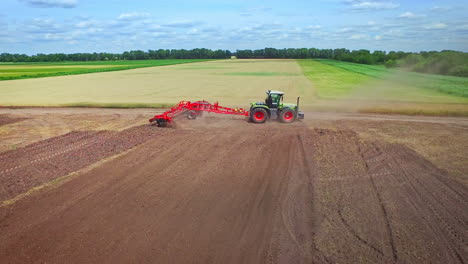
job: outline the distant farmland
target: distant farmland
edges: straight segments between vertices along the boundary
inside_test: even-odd
[[[207,61],[203,59],[169,59],[165,60],[133,60],[111,61],[99,61],[77,62],[49,62],[27,63],[0,63],[0,80],[9,80],[33,78],[47,77],[67,75],[72,75],[89,73],[100,72],[124,70],[146,67],[162,66],[167,65],[179,64],[196,62]]]
[[[37,77],[63,74],[59,69],[64,69],[65,74],[83,73],[87,71],[108,71],[142,67],[148,68],[95,74],[9,81],[0,81],[0,105],[5,106],[66,106],[95,107],[167,107],[181,100],[201,100],[218,101],[226,106],[247,107],[250,102],[264,100],[264,91],[268,89],[286,91],[285,101],[294,102],[297,96],[301,96],[301,106],[304,110],[325,111],[352,111],[378,113],[418,114],[429,115],[468,115],[468,78],[424,74],[391,70],[384,67],[350,63],[331,60],[253,59],[219,60],[212,61],[188,60],[128,61],[48,64],[50,63],[1,65],[3,75],[8,75],[2,67],[16,68],[17,72],[10,72],[10,77],[19,76],[26,78],[28,70]],[[189,64],[171,65],[189,62],[198,62]],[[163,67],[150,67],[167,65]]]

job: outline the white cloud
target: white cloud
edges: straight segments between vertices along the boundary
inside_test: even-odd
[[[379,1],[375,0],[371,1],[361,0],[347,0],[344,2],[348,4],[350,9],[352,10],[365,11],[371,11],[384,10],[395,9],[399,7],[400,5],[396,3],[392,2],[384,1]]]
[[[382,36],[381,35],[377,35],[373,38],[378,41],[382,39]]]
[[[19,1],[25,2],[31,6],[35,7],[44,8],[57,8],[55,7],[62,8],[73,8],[77,6],[78,4],[78,0],[21,0]]]
[[[23,30],[30,33],[53,33],[64,32],[68,29],[63,24],[57,23],[54,20],[50,19],[37,18],[30,21],[28,21],[23,25],[22,30]]]
[[[81,21],[79,22],[74,25],[78,28],[88,28],[92,26],[95,26],[97,23],[93,21]]]
[[[120,15],[118,17],[119,20],[136,20],[149,17],[150,15],[151,14],[147,13],[131,12],[129,13],[123,13]]]
[[[416,18],[417,16],[417,15],[411,12],[406,12],[402,14],[398,17],[403,18],[407,18],[411,19],[412,18]]]
[[[306,30],[318,30],[322,28],[322,26],[320,25],[313,25],[305,27]]]
[[[415,19],[427,16],[422,14],[417,14],[410,12],[404,12],[406,13],[402,13],[399,17],[399,18],[408,19]]]
[[[435,6],[429,9],[432,11],[439,12],[443,11],[447,11],[451,9],[450,7]]]
[[[195,28],[190,30],[186,33],[189,35],[195,35],[199,33],[199,30]]]
[[[272,8],[264,6],[258,6],[256,7],[248,8],[244,10],[240,13],[240,15],[245,16],[250,16],[259,15],[257,14],[268,12],[272,10]]]
[[[341,29],[337,32],[344,33],[351,32],[355,30],[352,28],[346,27]]]
[[[431,29],[429,30],[439,29],[443,29],[447,28],[447,25],[443,23],[435,23],[433,24],[432,24],[424,26],[425,29]]]
[[[368,39],[368,35],[362,34],[354,34],[350,36],[349,39],[352,40],[359,40]]]
[[[202,24],[200,22],[188,20],[182,20],[178,21],[172,21],[163,25],[164,26],[168,27],[181,28],[188,28],[193,27],[197,25]]]
[[[44,38],[47,40],[62,40],[63,38],[58,34],[57,34],[48,33],[44,35]]]

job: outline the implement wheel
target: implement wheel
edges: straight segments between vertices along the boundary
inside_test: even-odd
[[[255,123],[263,123],[267,120],[268,116],[268,114],[266,110],[262,108],[255,108],[250,111],[250,120]]]
[[[194,110],[191,110],[187,112],[186,115],[187,119],[192,120],[196,119],[199,114],[198,112]]]
[[[156,123],[158,127],[167,127],[168,122],[167,121],[162,119],[163,120],[157,120]]]
[[[296,114],[294,110],[288,108],[281,111],[279,117],[280,117],[280,121],[284,123],[290,123],[294,121],[295,119]]]

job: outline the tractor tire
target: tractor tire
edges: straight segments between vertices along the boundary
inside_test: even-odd
[[[255,108],[250,111],[250,120],[254,123],[263,123],[267,120],[268,116],[268,114],[266,110],[262,108]]]
[[[191,110],[187,112],[186,115],[187,119],[191,120],[195,120],[196,119],[198,115],[197,111],[193,110]]]
[[[294,110],[287,108],[281,111],[279,115],[280,121],[284,123],[290,123],[294,121],[296,116],[296,114]]]

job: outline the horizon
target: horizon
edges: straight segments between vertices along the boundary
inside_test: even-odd
[[[138,6],[127,0],[115,0],[111,5],[103,1],[97,2],[86,0],[5,0],[0,15],[0,53],[24,54],[28,55],[62,53],[90,53],[97,52],[120,53],[133,50],[182,49],[206,48],[213,50],[221,49],[232,51],[249,49],[254,50],[270,47],[279,49],[288,48],[309,48],[328,49],[345,48],[351,50],[365,49],[371,50],[416,52],[450,50],[468,52],[468,28],[467,7],[461,0],[439,1],[413,1],[409,3],[404,1],[370,0],[342,0],[296,1],[292,4],[278,1],[248,1],[222,2],[210,0],[198,1],[139,1]]]

